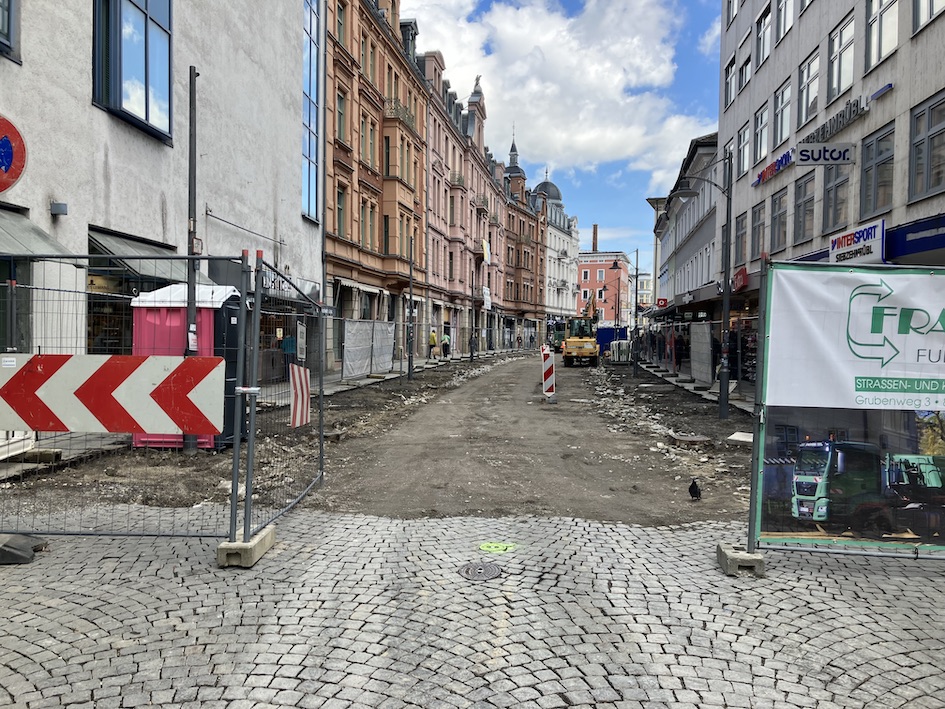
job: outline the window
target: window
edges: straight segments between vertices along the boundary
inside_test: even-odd
[[[945,190],[945,92],[942,92],[912,111],[912,119],[910,170],[910,198],[924,197]]]
[[[745,260],[745,245],[747,233],[747,212],[736,217],[735,224],[734,247],[733,258],[736,265],[744,264]]]
[[[798,119],[798,126],[801,126],[814,117],[818,110],[819,55],[815,53],[809,57],[800,65],[799,72]]]
[[[107,109],[152,133],[161,137],[169,137],[171,133],[171,0],[97,0],[95,7],[93,70],[94,100]],[[16,7],[8,2],[7,7]]]
[[[338,186],[336,196],[336,233],[338,237],[343,238],[346,236],[346,211],[347,191],[344,186]]]
[[[814,0],[799,0],[799,11],[803,12],[806,8],[812,4]]]
[[[302,171],[302,213],[311,218],[319,218],[317,198],[318,188],[320,136],[319,130],[318,83],[320,53],[318,43],[319,32],[318,0],[305,0],[303,53],[303,90]]]
[[[18,59],[17,45],[19,0],[0,0],[0,54],[6,54]]]
[[[604,270],[602,269],[598,269],[597,272],[597,278],[595,278],[599,281],[603,281],[605,277],[604,274]]]
[[[346,98],[344,92],[338,92],[336,102],[336,138],[344,143],[346,139],[346,131],[345,127],[346,115]]]
[[[914,4],[914,29],[917,30],[926,24],[938,15],[945,7],[945,0],[913,0]]]
[[[376,144],[377,124],[372,120],[369,127],[369,152],[368,163],[373,169],[376,165]]]
[[[831,165],[824,168],[824,211],[823,220],[825,233],[835,230],[846,225],[848,220],[849,166],[841,166]]]
[[[773,144],[777,146],[787,139],[790,133],[791,86],[789,82],[781,86],[774,94],[774,111]]]
[[[747,173],[749,169],[750,158],[749,151],[750,129],[749,124],[746,123],[738,132],[737,141],[737,175],[740,176]]]
[[[814,216],[814,171],[798,179],[795,184],[794,235],[794,243],[798,244],[813,238]]]
[[[341,2],[339,2],[336,7],[336,38],[340,45],[346,47],[345,34],[346,14],[347,8],[345,4]]]
[[[854,19],[852,15],[829,35],[828,69],[828,102],[833,100],[851,86],[853,82],[853,47]]]
[[[779,42],[793,25],[794,7],[794,0],[776,0],[775,37],[775,43]]]
[[[785,188],[771,197],[771,243],[770,248],[772,252],[776,252],[786,247],[787,243],[787,202],[788,190]]]
[[[889,55],[896,49],[898,42],[898,15],[897,0],[869,0],[867,11],[868,22],[867,35],[867,68],[873,67]]]
[[[738,75],[738,89],[741,90],[747,85],[751,77],[751,57],[747,57],[739,68]]]
[[[589,270],[585,269],[583,270],[582,271],[582,281],[586,281],[589,280]]]
[[[767,103],[755,113],[754,120],[753,161],[756,163],[766,156],[768,151],[768,129],[769,113]]]
[[[726,0],[726,24],[729,24],[733,21],[737,14],[740,0]]]
[[[365,161],[367,154],[367,117],[362,113],[360,124],[359,139],[360,153],[359,158],[363,161]]]
[[[751,259],[758,259],[764,247],[765,217],[765,203],[761,202],[753,207],[752,212],[751,241],[750,247]]]
[[[862,216],[871,216],[889,209],[892,205],[894,142],[894,124],[890,124],[874,134],[864,139],[861,152],[862,172],[860,210]]]
[[[730,105],[734,99],[736,88],[735,60],[734,56],[725,67],[724,82],[724,106],[726,107]]]
[[[756,44],[755,48],[756,60],[756,67],[761,65],[769,55],[771,50],[771,16],[770,5],[764,9],[756,22]]]
[[[359,222],[360,233],[361,247],[366,248],[368,244],[368,229],[367,216],[368,206],[366,201],[362,201],[360,211],[360,224]]]

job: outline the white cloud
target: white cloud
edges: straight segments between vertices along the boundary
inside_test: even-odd
[[[721,15],[719,15],[708,29],[704,33],[700,38],[698,46],[700,52],[706,56],[713,56],[719,53],[719,47],[721,31]]]
[[[599,164],[620,161],[629,169],[650,171],[654,195],[672,185],[691,138],[714,131],[715,120],[682,114],[666,95],[676,76],[675,43],[681,35],[684,18],[676,0],[635,0],[632,6],[625,0],[587,0],[580,12],[568,14],[553,0],[508,0],[481,7],[471,0],[403,0],[401,17],[418,19],[420,51],[441,50],[446,61],[446,77],[462,101],[473,89],[476,75],[480,75],[488,116],[486,127],[488,145],[499,160],[506,160],[515,124],[515,140],[523,162],[542,162],[561,172],[594,171]],[[544,166],[536,177],[544,179]],[[702,39],[712,42],[708,32]]]

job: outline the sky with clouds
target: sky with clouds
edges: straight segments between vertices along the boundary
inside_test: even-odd
[[[633,249],[640,249],[640,272],[652,271],[653,212],[645,198],[666,195],[675,180],[691,139],[717,130],[719,73],[720,0],[401,0],[401,19],[414,18],[419,26],[418,51],[442,51],[446,64],[446,78],[464,103],[479,74],[487,111],[486,143],[497,159],[507,162],[513,135],[531,188],[548,176],[561,190],[567,214],[578,217],[583,249],[590,250],[593,224],[599,224],[599,250],[625,251],[633,261]]]

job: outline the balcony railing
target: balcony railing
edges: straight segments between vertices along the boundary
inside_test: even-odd
[[[412,130],[416,130],[416,123],[415,118],[406,105],[402,103],[399,99],[387,99],[385,103],[385,117],[390,118],[395,118],[400,120],[407,124]]]
[[[451,185],[456,186],[464,186],[464,177],[462,173],[456,172],[451,172],[449,180]]]
[[[471,198],[472,204],[476,207],[477,211],[484,212],[488,212],[488,197],[484,194],[476,194]]]

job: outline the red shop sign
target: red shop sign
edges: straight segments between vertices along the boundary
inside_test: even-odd
[[[733,281],[732,292],[738,292],[744,289],[748,286],[749,277],[746,267],[740,267],[735,273],[733,277]]]

